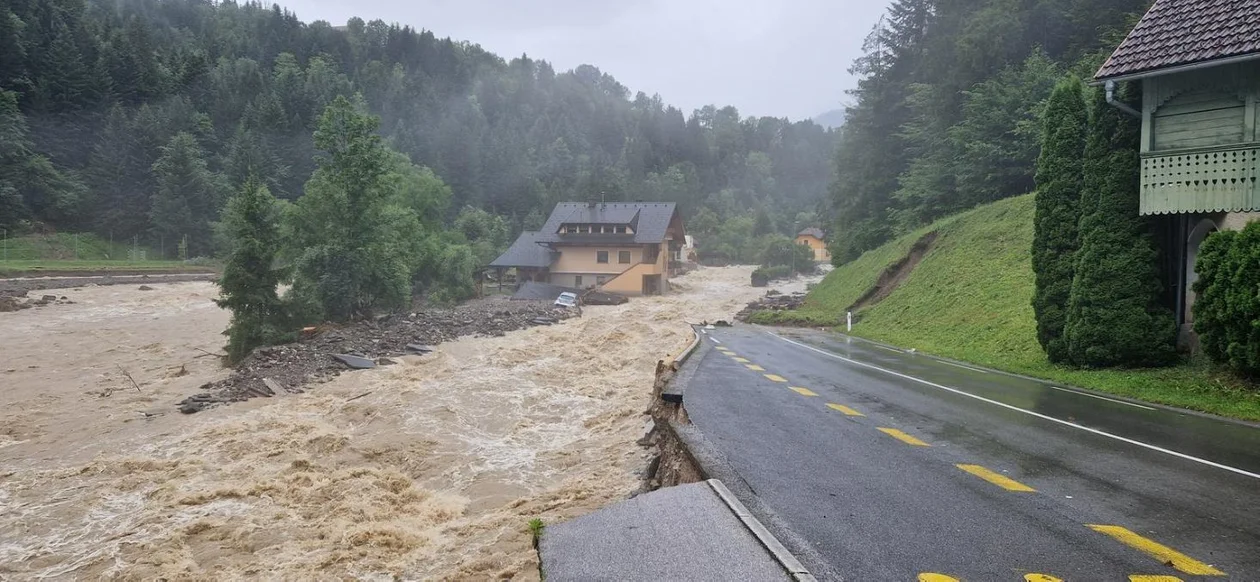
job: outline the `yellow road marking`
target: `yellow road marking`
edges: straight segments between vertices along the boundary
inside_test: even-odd
[[[910,435],[902,431],[892,428],[884,428],[882,427],[877,429],[903,442],[915,446],[930,446],[929,444]]]
[[[781,376],[773,374],[765,374],[765,377],[770,380],[776,382],[785,383],[788,381]]]
[[[755,371],[764,372],[764,368],[761,367],[757,365],[751,364],[746,364],[746,367],[751,370]]]
[[[1222,576],[1227,574],[1209,565],[1194,559],[1173,549],[1141,536],[1123,527],[1110,525],[1098,525],[1086,524],[1089,528],[1109,536],[1127,545],[1145,553],[1155,558],[1161,562],[1187,574],[1199,575]]]
[[[850,416],[863,416],[865,415],[852,408],[842,405],[832,403],[828,403],[827,406],[844,414]]]
[[[909,434],[897,429],[892,428],[880,427],[878,430],[908,444],[916,446],[931,446],[931,445]]]
[[[800,387],[790,387],[790,389],[804,396],[811,397],[817,396],[816,393],[808,389]]]
[[[1022,492],[1036,492],[1034,489],[998,473],[979,465],[958,464],[957,467],[962,470],[1009,491]]]
[[[737,362],[746,364],[751,363],[748,359],[740,357],[736,357],[732,356],[732,359]]]
[[[946,575],[935,573],[920,573],[918,577],[918,582],[960,582],[959,579]]]
[[[733,354],[734,352],[728,348],[722,347],[718,347],[717,350],[721,352],[729,354]]]
[[[1063,580],[1057,577],[1045,574],[1035,573],[1029,573],[1024,576],[1025,582],[1063,582]]]
[[[1129,576],[1129,582],[1184,582],[1179,578],[1174,576],[1160,575],[1143,575],[1135,574]]]

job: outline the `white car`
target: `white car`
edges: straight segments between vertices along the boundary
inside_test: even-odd
[[[554,305],[564,307],[577,307],[578,298],[576,294],[571,292],[562,292],[557,298],[554,303]]]

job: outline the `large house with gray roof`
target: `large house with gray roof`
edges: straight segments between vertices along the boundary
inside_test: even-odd
[[[1170,303],[1182,324],[1183,340],[1191,336],[1194,264],[1201,241],[1217,229],[1237,229],[1260,216],[1260,97],[1260,0],[1157,0],[1096,74],[1095,81],[1113,95],[1116,82],[1140,82],[1143,96],[1140,111],[1111,99],[1117,107],[1142,120],[1139,213],[1152,216],[1165,258]]]
[[[598,288],[602,291],[624,295],[652,295],[668,291],[671,272],[671,257],[682,248],[685,240],[684,226],[675,204],[659,202],[615,203],[558,203],[541,230],[523,232],[509,248],[488,266],[501,271],[516,269],[518,282],[533,281],[580,289]]]

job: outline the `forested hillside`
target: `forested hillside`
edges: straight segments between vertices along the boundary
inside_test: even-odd
[[[1069,71],[1089,78],[1152,0],[896,0],[865,41],[864,54],[850,70],[860,76],[836,153],[837,177],[830,194],[834,223],[832,246],[834,261],[842,264],[898,235],[907,233],[940,217],[987,202],[1031,192],[1044,104],[1056,82]]]
[[[361,93],[389,145],[432,171],[452,189],[445,222],[469,204],[502,217],[515,229],[539,226],[555,201],[589,199],[678,201],[689,218],[703,205],[710,210],[702,224],[715,232],[728,223],[786,233],[808,221],[827,189],[835,134],[809,121],[741,117],[733,107],[707,107],[688,114],[644,93],[633,95],[611,76],[590,65],[558,73],[547,63],[522,56],[507,61],[476,46],[403,26],[353,19],[344,27],[322,22],[305,23],[279,6],[186,0],[0,0],[0,226],[12,231],[91,230],[123,241],[135,237],[152,245],[190,234],[192,255],[213,253],[208,234],[228,195],[253,172],[281,199],[297,199],[316,167],[313,134],[320,114],[337,96]]]

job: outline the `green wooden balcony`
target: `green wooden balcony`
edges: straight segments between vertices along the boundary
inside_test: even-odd
[[[1260,144],[1239,145],[1142,153],[1140,214],[1159,214],[1203,212],[1227,212],[1260,210]]]

